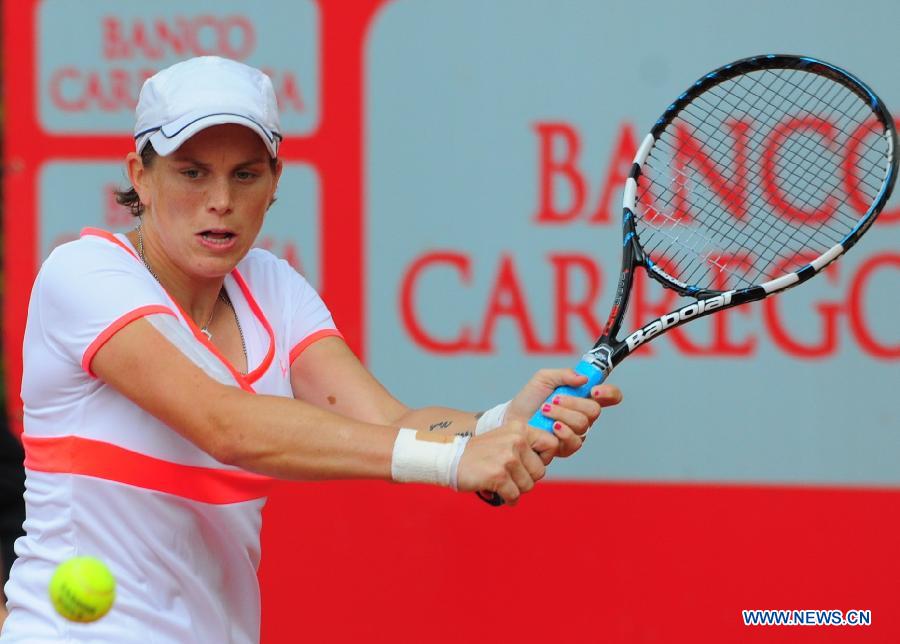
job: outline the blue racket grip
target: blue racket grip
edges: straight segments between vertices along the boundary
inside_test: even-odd
[[[603,382],[611,369],[604,371],[584,358],[574,369],[577,373],[587,376],[588,381],[578,388],[566,386],[560,386],[549,396],[541,406],[551,403],[554,397],[559,394],[590,398],[590,392],[593,387]],[[554,420],[548,418],[542,414],[540,408],[529,421],[529,426],[546,431],[552,432]],[[491,506],[498,507],[505,504],[503,500],[498,494],[490,492],[476,492],[480,498]]]
[[[555,396],[561,394],[587,398],[591,397],[590,392],[593,387],[603,382],[609,371],[603,371],[590,362],[583,360],[573,369],[578,373],[588,377],[588,381],[580,387],[575,388],[563,385],[557,388],[546,400],[544,404],[550,404]],[[546,431],[551,432],[555,421],[543,415],[539,409],[529,421],[530,426]]]

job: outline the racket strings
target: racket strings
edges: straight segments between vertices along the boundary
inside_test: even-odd
[[[699,249],[685,245],[678,235],[667,234],[665,230],[655,229],[670,238],[670,246],[677,244],[685,247],[713,267],[718,267],[721,272],[725,267],[719,263],[722,255],[712,258],[712,251],[703,254],[703,250],[708,246],[715,248],[716,244],[713,240],[714,234],[722,232],[722,226],[726,224],[724,218],[714,216],[714,222],[708,227],[713,235],[707,236],[697,235],[705,242]],[[719,130],[712,126],[706,127],[715,111],[719,110],[718,101],[713,106],[702,93],[698,98],[702,98],[710,107],[699,122],[687,120],[695,130],[712,139],[717,146],[725,146],[730,144]],[[674,174],[673,183],[678,186],[671,199],[666,199],[664,205],[668,207],[681,190],[690,191],[689,184],[690,173],[679,170],[676,164],[672,169]],[[689,254],[686,258],[673,258],[670,263],[674,262],[674,269],[670,268],[672,272],[683,275],[683,266],[685,259],[691,259]],[[733,189],[721,197],[723,201],[728,201],[734,196]],[[734,179],[736,170],[725,175],[722,179]],[[681,218],[668,218],[676,225],[681,225]],[[734,110],[723,112],[723,119],[734,113]],[[683,167],[687,167],[687,163],[683,161]],[[678,177],[682,177],[683,181],[679,181]],[[692,281],[692,275],[687,278]],[[710,211],[717,214],[719,211]],[[730,237],[725,233],[726,239]]]
[[[845,102],[853,102],[857,107],[856,112],[852,115],[841,108],[841,106],[835,105],[829,100],[820,100],[819,102],[825,105],[833,105],[835,110],[841,113],[855,121],[858,120],[859,113],[866,110],[866,106],[860,102],[852,92],[846,91],[844,98]],[[792,82],[792,86],[807,94],[810,98],[817,99],[819,98],[817,94],[807,91],[809,83],[805,87]],[[837,92],[844,87],[834,82],[829,82],[830,88],[832,94]],[[792,186],[798,185],[798,179],[795,177],[789,177],[787,183]],[[812,74],[805,74],[812,79],[817,79],[822,80],[822,78]],[[723,98],[723,102],[729,102],[727,93]],[[784,83],[791,83],[788,78],[782,79]],[[709,104],[709,103],[702,94],[699,98],[703,100]],[[860,138],[849,136],[858,142],[861,142]],[[732,103],[731,105],[733,109],[740,107]],[[877,190],[880,185],[876,183],[873,188]],[[767,125],[774,125],[769,118]],[[810,151],[814,151],[814,148],[807,146]],[[800,139],[802,145],[805,139]],[[832,187],[837,188],[837,183]],[[761,96],[761,93],[755,96]],[[830,99],[830,96],[825,98]]]
[[[727,225],[726,220],[721,217],[715,217],[716,223],[711,226],[711,229],[715,232],[725,232],[720,230],[723,225]],[[751,222],[751,228],[753,232],[767,232],[754,222]],[[763,195],[758,192],[749,206],[755,207]],[[802,160],[802,161],[806,161],[811,153],[815,151],[811,146],[805,146],[809,150]],[[712,109],[718,110],[719,108],[708,101],[701,95],[705,103]],[[798,186],[798,179],[795,178],[791,181],[790,179],[787,183],[792,187]],[[839,231],[831,226],[826,222],[825,227],[830,229],[837,233],[843,234],[843,230]],[[805,205],[812,205],[810,197],[808,198],[799,200]],[[777,226],[776,232],[779,233],[785,230],[787,226],[783,225]],[[725,143],[725,140],[721,137],[715,137],[715,140],[720,143]],[[733,236],[730,236],[726,233],[724,233],[726,237],[730,241],[736,241]],[[796,237],[796,232],[800,229],[795,229],[793,234],[790,236],[789,241]],[[735,173],[730,171],[726,171],[729,177],[733,177]],[[722,102],[729,103],[727,94],[723,99]],[[776,242],[780,241],[777,234],[773,236]],[[808,243],[809,240],[805,240],[801,247],[805,247]],[[756,243],[763,241],[758,238],[753,238]],[[837,85],[837,84],[831,83],[833,91]],[[833,241],[836,243],[841,237],[836,237]],[[758,97],[761,95],[753,93],[751,89],[750,93]],[[831,186],[832,190],[838,187],[836,184]],[[729,198],[729,195],[724,195],[723,200]],[[807,74],[813,78],[818,78],[817,76]],[[801,86],[797,85],[795,86],[799,88]],[[712,211],[716,213],[721,211]],[[729,114],[734,113],[732,110]],[[802,138],[801,142],[805,140]],[[801,167],[804,167],[801,163]],[[778,223],[776,220],[776,226]]]
[[[759,233],[759,235],[751,235],[753,242],[758,245],[765,241],[770,244],[781,245],[786,252],[779,253],[782,258],[786,259],[805,249],[809,244],[811,237],[801,241],[797,241],[797,234],[802,229],[796,228],[788,231],[787,238],[781,237],[788,228],[785,222],[775,219],[772,233],[759,226],[759,220],[750,223],[751,233]],[[729,242],[737,241],[734,237],[721,230],[723,225],[727,225],[726,220],[718,215],[710,228],[715,232],[722,232]],[[831,241],[836,244],[843,236],[847,229],[837,229],[826,220],[822,228],[827,229],[835,233]],[[801,159],[800,167],[805,168],[810,155],[816,151],[814,147],[805,144],[806,139],[800,138],[800,142],[807,151]],[[786,182],[790,187],[802,188],[809,181],[809,177],[804,176],[798,179],[794,177]],[[809,206],[813,205],[811,195],[797,200],[803,205]],[[758,191],[750,205],[751,209],[757,206],[757,202],[764,196]],[[718,105],[714,105],[701,95],[708,108],[719,110]],[[833,190],[838,188],[837,182],[833,182],[828,186]],[[830,82],[832,93],[836,91],[837,84]],[[721,102],[730,104],[729,98],[726,94]],[[683,266],[683,262],[679,262],[674,270],[680,270]],[[716,137],[716,142],[725,143],[723,137]],[[733,177],[735,173],[727,170],[728,177]],[[713,260],[711,263],[721,268],[721,264]],[[759,97],[752,89],[749,93]],[[807,75],[813,78],[819,78],[812,75]],[[794,86],[806,90],[798,85]],[[859,106],[859,101],[854,102]],[[835,172],[832,176],[838,176]],[[764,238],[768,233],[768,239]],[[828,103],[828,99],[823,102]],[[722,212],[718,210],[712,212]]]
[[[710,254],[704,254],[703,257],[711,260],[711,263],[721,268],[724,265],[717,261],[719,258],[711,258]],[[713,224],[712,229],[719,232],[724,221],[725,220],[719,219],[717,223],[719,225]],[[808,152],[806,156],[808,157],[809,153],[815,150],[807,145]],[[726,235],[733,242],[735,237]],[[696,246],[691,246],[690,248],[695,251],[697,250]],[[725,140],[721,137],[716,137],[721,142]],[[810,203],[810,197],[804,200]],[[757,200],[762,196],[758,193]],[[728,103],[727,97],[723,102]],[[729,173],[729,176],[733,176],[734,173]],[[796,232],[792,236],[796,237]],[[695,121],[694,124],[696,126],[698,125]],[[728,195],[725,195],[725,198],[728,198]],[[718,108],[718,104],[714,107]],[[784,229],[784,225],[780,228]],[[708,120],[705,117],[704,121]],[[757,97],[760,95],[756,93]],[[707,101],[708,105],[710,103]],[[708,115],[705,116],[708,118]],[[727,176],[723,178],[727,178]]]
[[[671,275],[688,284],[719,290],[753,285],[806,254],[820,254],[841,241],[865,213],[858,210],[875,200],[883,184],[888,145],[866,102],[849,89],[827,77],[799,70],[767,70],[743,75],[713,87],[687,105],[660,136],[646,162],[640,183],[636,220],[638,236],[645,251]],[[843,158],[837,147],[842,145],[854,151],[851,159]],[[849,185],[860,192],[853,201],[845,189]]]
[[[861,114],[868,116],[869,112],[867,106],[859,101],[857,96],[847,89],[843,93],[843,98],[840,104],[835,104],[831,99],[843,89],[842,85],[812,74],[806,75],[826,82],[819,83],[830,90],[828,95],[822,99],[817,93],[807,91],[808,84],[804,87],[792,82],[791,78],[785,76],[784,81],[815,101],[819,107],[824,106],[831,106],[835,112],[840,113],[851,122],[859,122]],[[805,145],[806,138],[795,139],[808,151],[800,160],[799,167],[804,168],[804,176],[799,178],[789,174],[786,182],[789,187],[803,191],[810,196],[797,199],[801,204],[807,206],[813,205],[814,194],[808,189],[809,182],[803,183],[811,173],[805,170],[810,155],[816,152],[815,146]],[[830,219],[825,219],[818,231],[828,230],[834,233],[831,242],[838,243],[846,233],[847,227],[856,221],[856,217],[849,217],[849,221],[842,222],[840,227],[831,226]],[[836,172],[829,176],[833,180],[826,185],[833,191],[840,188],[840,174]],[[846,111],[845,105],[855,105],[856,109],[852,115]],[[811,233],[801,246],[806,247],[812,240]],[[801,229],[795,227],[791,236],[792,241]],[[864,168],[865,175],[870,176],[872,168]],[[873,195],[877,193],[878,185],[875,185]],[[784,231],[786,226],[780,225],[779,230]],[[852,133],[847,137],[856,140]],[[776,218],[776,225],[783,222]],[[840,215],[845,216],[845,212]]]
[[[712,263],[719,266],[719,267],[723,266],[714,258],[713,257],[712,262]],[[792,237],[796,237],[796,230],[792,236]],[[808,148],[809,152],[813,151],[812,148]],[[810,200],[808,197],[805,201],[809,202]],[[784,226],[781,226],[782,229],[784,229]],[[808,157],[808,154],[804,156]],[[715,226],[712,227],[716,228]]]

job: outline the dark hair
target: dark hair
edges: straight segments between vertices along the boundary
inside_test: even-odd
[[[142,215],[144,211],[144,204],[140,201],[140,197],[132,185],[127,190],[117,190],[114,192],[117,203],[128,208],[133,216],[138,217]],[[150,168],[158,155],[149,140],[142,150],[140,154],[144,168]]]
[[[144,205],[140,200],[140,198],[133,186],[123,190],[114,190],[115,199],[117,203],[128,208],[133,216],[138,217],[142,215],[144,211]],[[155,160],[159,155],[153,147],[149,140],[145,145],[140,154],[144,168],[150,168]],[[269,161],[270,169],[274,174],[279,159],[270,157]],[[270,207],[275,201],[274,196],[269,205]]]

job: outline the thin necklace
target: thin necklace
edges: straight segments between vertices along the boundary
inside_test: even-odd
[[[249,369],[249,362],[245,340],[240,321],[235,308],[229,296],[223,287],[222,291],[220,291],[220,299],[231,309],[238,329],[242,347],[242,351],[247,368]],[[239,370],[242,375],[246,375],[247,372]]]
[[[235,308],[223,285],[218,295],[218,299],[224,303],[231,309],[239,332],[244,360],[249,369],[249,362],[244,334]],[[142,220],[140,218],[137,226],[138,246],[139,256],[144,265],[157,282],[162,284],[158,276],[146,260],[143,247],[142,226]],[[210,342],[212,341],[212,335],[208,328],[212,321],[214,316],[216,307],[214,306],[209,318],[204,326],[200,327],[200,331],[205,335]],[[248,372],[239,370],[243,376]]]

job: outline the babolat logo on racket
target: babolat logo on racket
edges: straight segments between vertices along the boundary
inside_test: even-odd
[[[629,335],[625,340],[630,352],[646,341],[663,331],[692,318],[729,305],[734,291],[728,291],[721,295],[689,304],[677,310],[667,314]]]

